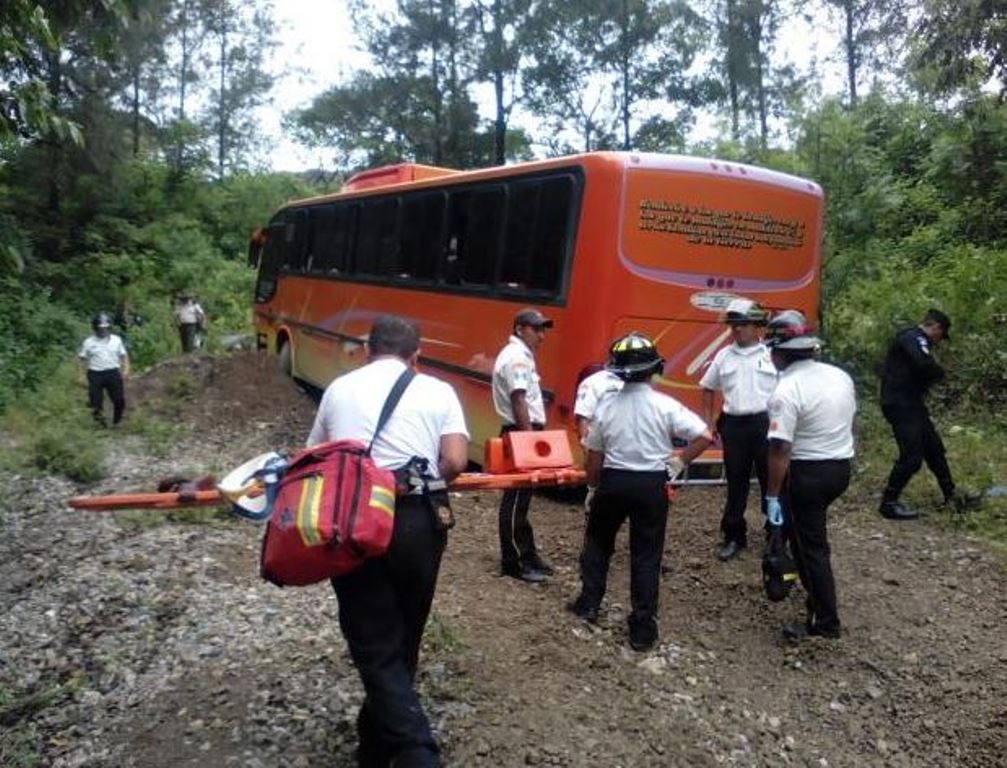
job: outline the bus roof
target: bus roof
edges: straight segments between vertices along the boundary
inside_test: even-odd
[[[456,170],[410,163],[404,163],[367,170],[352,176],[339,192],[290,201],[283,208],[334,200],[403,188],[425,188],[437,186],[444,182],[454,184],[574,165],[594,166],[605,165],[627,168],[658,169],[683,173],[739,179],[786,188],[816,197],[824,196],[821,187],[813,181],[781,172],[731,161],[668,154],[637,152],[591,152],[508,165],[466,170]]]

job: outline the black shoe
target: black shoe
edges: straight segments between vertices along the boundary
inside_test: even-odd
[[[784,624],[782,630],[782,634],[785,639],[792,641],[799,641],[809,637],[820,637],[828,639],[838,639],[841,633],[839,627],[831,628],[825,628],[805,623],[795,623]]]
[[[656,621],[652,618],[646,619],[634,619],[631,617],[629,621],[629,643],[631,648],[635,651],[642,652],[650,650],[656,644],[658,637],[658,629]]]
[[[955,490],[950,496],[945,497],[944,502],[944,506],[960,514],[982,507],[983,494],[972,492],[964,492]]]
[[[545,572],[527,565],[520,565],[518,566],[503,566],[501,570],[501,575],[510,577],[530,583],[541,583],[546,581],[548,576]]]
[[[744,544],[734,541],[728,541],[723,544],[718,553],[718,558],[722,561],[727,561],[732,559],[739,555],[741,551],[745,548]]]
[[[918,518],[918,512],[898,501],[883,501],[879,508],[879,512],[884,518],[894,520],[910,520]]]
[[[549,576],[554,575],[554,568],[549,562],[542,557],[540,553],[536,552],[526,558],[525,559],[525,565],[530,568],[541,572]]]
[[[567,609],[582,620],[592,624],[597,624],[599,617],[599,610],[598,606],[588,604],[582,597],[578,597],[577,599],[567,604]]]

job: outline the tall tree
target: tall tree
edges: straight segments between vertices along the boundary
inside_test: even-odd
[[[898,61],[904,46],[909,13],[915,0],[888,0],[882,3],[875,0],[824,0],[825,8],[840,16],[842,48],[846,71],[848,101],[850,108],[855,108],[858,100],[858,84],[865,68],[893,65]]]
[[[542,0],[534,9],[529,22],[529,49],[532,61],[525,73],[528,107],[533,113],[547,122],[548,126],[544,139],[551,152],[557,154],[574,151],[567,138],[571,134],[577,138],[579,151],[588,151],[613,147],[615,143],[613,116],[608,106],[615,98],[612,82],[597,77],[598,67],[596,55],[598,45],[597,14],[592,15],[586,5],[569,3],[564,0]]]
[[[44,133],[55,133],[67,139],[80,140],[79,130],[75,124],[60,117],[54,110],[53,97],[42,74],[44,56],[48,52],[58,52],[59,44],[50,27],[49,20],[42,6],[29,0],[10,0],[0,5],[0,149]]]
[[[123,17],[124,27],[118,48],[120,61],[125,74],[124,90],[122,98],[130,113],[130,131],[132,138],[132,155],[137,156],[140,152],[142,128],[145,124],[154,125],[158,111],[167,59],[166,50],[167,35],[170,27],[163,22],[169,16],[173,0],[129,0]]]
[[[480,44],[478,55],[477,77],[492,84],[494,96],[494,163],[501,164],[505,163],[507,150],[507,129],[512,109],[519,98],[520,80],[525,40],[527,36],[528,19],[533,0],[474,0],[473,8],[479,32]]]
[[[229,170],[245,163],[258,138],[258,127],[252,111],[264,102],[275,80],[266,68],[266,62],[275,43],[273,35],[272,4],[267,0],[261,0],[250,7],[231,0],[212,0],[208,29],[215,42],[216,54],[216,86],[210,90],[211,105],[208,111],[207,120],[216,138],[217,177],[222,180]]]
[[[927,90],[946,94],[963,87],[978,87],[993,79],[998,85],[1001,98],[1007,95],[1007,8],[1002,1],[990,0],[924,0],[923,11],[915,27],[913,36],[917,43],[912,62],[917,81]]]

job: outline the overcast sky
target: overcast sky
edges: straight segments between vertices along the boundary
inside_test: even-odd
[[[271,67],[280,78],[273,95],[273,103],[260,112],[263,128],[269,138],[271,165],[274,170],[296,170],[331,167],[331,150],[308,150],[287,138],[281,127],[282,115],[289,110],[307,105],[313,97],[335,83],[344,82],[353,70],[367,66],[369,57],[360,50],[344,0],[282,0],[275,5],[279,44]],[[777,54],[805,66],[815,57],[821,62],[834,53],[835,40],[823,32],[825,24],[808,25],[798,19],[785,26]],[[841,68],[835,64],[821,65],[826,78],[826,91],[832,93],[842,89]],[[698,129],[704,135],[713,131],[713,120],[699,120]],[[492,101],[487,99],[481,110],[488,119],[492,113]],[[395,5],[391,0],[376,0],[380,5],[390,8]]]

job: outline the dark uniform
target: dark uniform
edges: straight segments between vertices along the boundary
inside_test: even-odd
[[[589,514],[583,550],[580,558],[582,591],[569,608],[585,620],[595,621],[606,590],[608,568],[618,531],[628,517],[630,526],[631,586],[632,611],[629,617],[630,645],[636,650],[648,650],[656,641],[660,569],[667,521],[666,466],[672,454],[674,436],[691,441],[680,458],[687,463],[713,440],[702,419],[672,398],[654,390],[647,380],[664,366],[651,340],[635,333],[613,344],[609,368],[626,382],[622,390],[603,394],[584,445],[589,450],[587,479],[598,483]]]
[[[400,490],[396,498],[393,535],[386,555],[368,560],[332,581],[338,600],[340,626],[367,694],[358,716],[359,764],[366,767],[407,766],[427,768],[440,765],[439,750],[414,685],[421,642],[435,590],[440,563],[447,541],[446,524],[437,512],[448,504],[446,491],[428,492],[436,478],[446,444],[456,447],[444,471],[454,475],[464,467],[468,435],[459,400],[449,384],[419,373],[409,383],[373,448],[374,463],[401,472],[401,468],[423,461],[430,482],[419,484],[410,492]],[[343,439],[372,440],[377,422],[389,392],[415,356],[419,337],[414,325],[398,318],[378,317],[369,339],[370,362],[334,380],[324,394],[307,444]]]
[[[771,520],[779,517],[783,508],[787,512],[784,525],[801,581],[807,594],[807,616],[805,623],[785,626],[784,631],[791,638],[811,634],[835,638],[841,633],[827,528],[827,509],[845,491],[850,481],[850,459],[855,455],[852,428],[856,407],[855,391],[852,379],[842,369],[814,360],[820,342],[800,312],[788,309],[770,321],[767,342],[772,350],[774,364],[781,370],[780,380],[769,403],[770,423],[769,488],[775,495],[765,497],[767,512]]]
[[[896,335],[885,358],[881,387],[881,406],[884,417],[890,424],[899,449],[899,455],[893,466],[884,492],[880,512],[888,518],[913,518],[916,514],[899,503],[899,497],[912,476],[919,470],[924,460],[936,478],[946,501],[955,497],[955,485],[946,458],[944,445],[930,418],[924,399],[930,387],[944,378],[944,372],[933,356],[934,342],[921,326],[900,330]],[[951,324],[946,315],[940,314],[946,324],[937,323],[946,329]]]

